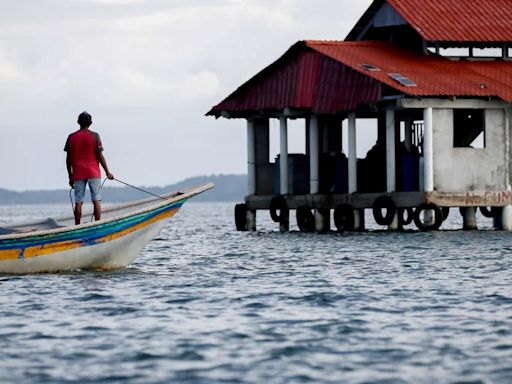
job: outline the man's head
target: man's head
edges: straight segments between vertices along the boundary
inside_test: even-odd
[[[84,111],[78,117],[77,123],[82,127],[89,127],[92,123],[92,118],[90,114],[88,112]]]

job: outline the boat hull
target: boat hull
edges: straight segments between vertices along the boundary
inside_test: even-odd
[[[113,270],[123,268],[131,264],[143,249],[160,231],[169,221],[169,219],[156,222],[136,231],[108,242],[101,243],[33,257],[10,260],[0,260],[0,273],[11,274],[24,274],[48,272],[55,272],[92,269],[93,270]]]
[[[211,188],[212,184],[189,190],[185,193],[172,194],[170,199],[164,199],[153,202],[144,201],[129,204],[131,211],[106,220],[69,227],[59,228],[51,230],[37,230],[4,236],[0,236],[0,273],[9,274],[20,274],[90,269],[112,270],[125,267],[132,263],[148,242],[150,242],[178,211],[189,198]],[[124,206],[119,208],[120,212],[128,207]],[[23,228],[30,227],[24,224]]]

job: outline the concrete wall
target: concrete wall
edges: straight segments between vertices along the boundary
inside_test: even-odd
[[[437,192],[445,192],[488,191],[506,190],[509,183],[508,177],[509,161],[509,136],[506,122],[511,114],[504,109],[485,109],[485,129],[486,143],[485,148],[453,148],[453,109],[445,108],[434,108],[433,115],[434,187]]]
[[[509,190],[512,183],[512,154],[511,156],[512,150],[511,152],[512,146],[512,135],[511,131],[512,127],[512,105],[509,105],[509,108],[506,109],[506,129],[508,132],[508,146],[507,150],[508,156],[508,166],[509,180],[508,179],[509,186]]]

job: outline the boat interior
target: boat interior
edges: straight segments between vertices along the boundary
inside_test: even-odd
[[[138,211],[143,210],[160,203],[163,199],[172,202],[179,200],[181,196],[187,194],[187,191],[183,192],[176,192],[164,195],[160,197],[151,197],[146,199],[108,206],[103,207],[100,221],[104,221]],[[56,229],[66,227],[74,226],[74,216],[68,215],[63,217],[53,218],[51,217],[34,221],[5,226],[0,226],[0,236]],[[92,204],[88,204],[89,208],[84,205],[84,210],[82,216],[81,225],[88,224],[94,220],[92,209]]]

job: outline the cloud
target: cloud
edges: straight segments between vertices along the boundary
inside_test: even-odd
[[[5,85],[11,82],[20,82],[23,78],[23,74],[21,70],[11,61],[9,57],[0,45],[0,83]]]
[[[371,0],[347,0],[336,2],[329,0],[194,0],[45,0],[36,2],[0,2],[0,128],[10,142],[0,141],[1,188],[52,188],[66,181],[65,169],[62,165],[62,137],[75,128],[76,114],[86,109],[93,113],[96,126],[102,134],[112,166],[132,182],[149,185],[163,184],[200,173],[241,172],[245,170],[245,121],[204,118],[204,113],[255,74],[275,60],[297,40],[311,38],[342,39]],[[27,153],[38,160],[25,164],[12,164],[12,157]],[[172,167],[172,179],[162,178],[162,168],[176,163],[180,159],[180,167]]]
[[[79,1],[83,1],[95,3],[106,5],[124,5],[138,3],[144,3],[144,0],[81,0]]]

